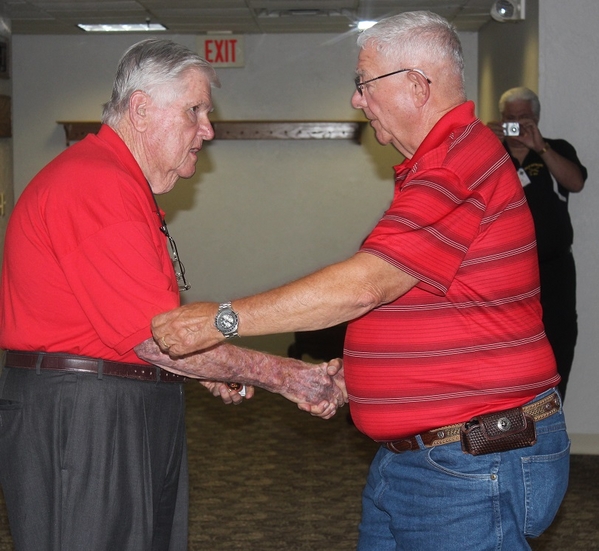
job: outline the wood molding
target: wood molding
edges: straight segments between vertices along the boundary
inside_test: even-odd
[[[57,124],[62,125],[64,129],[66,138],[66,145],[69,146],[72,141],[77,141],[83,139],[88,133],[96,133],[100,130],[101,123],[96,121],[57,121]]]
[[[366,123],[362,122],[322,121],[214,121],[213,125],[215,130],[215,139],[289,139],[293,140],[308,139],[350,139],[360,144],[362,130]]]
[[[215,139],[241,140],[254,139],[286,139],[290,140],[311,139],[348,139],[360,144],[361,134],[367,122],[353,121],[212,121],[215,132]],[[97,133],[102,123],[94,121],[56,121],[64,127],[67,147],[73,141],[80,140],[89,133]]]
[[[11,111],[11,97],[6,95],[0,95],[0,137],[12,137]]]

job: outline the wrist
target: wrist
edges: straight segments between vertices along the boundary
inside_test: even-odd
[[[541,156],[545,154],[550,148],[550,146],[546,141],[544,145],[544,147],[540,150],[536,152]]]
[[[217,330],[221,333],[224,338],[232,338],[238,336],[239,319],[238,314],[234,311],[230,301],[219,305],[217,313],[214,320],[214,324]]]

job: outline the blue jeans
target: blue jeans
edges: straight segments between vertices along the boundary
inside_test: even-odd
[[[568,485],[570,444],[563,415],[561,411],[537,423],[537,443],[531,447],[486,455],[474,456],[462,452],[459,442],[428,448],[422,445],[420,450],[396,454],[381,446],[373,461],[362,497],[363,510],[357,551],[517,551],[530,549],[526,539],[537,537],[551,524],[565,494]],[[542,398],[552,391],[546,391],[532,401]]]

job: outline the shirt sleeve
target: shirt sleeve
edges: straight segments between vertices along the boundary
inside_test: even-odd
[[[451,170],[435,169],[418,174],[397,189],[392,204],[363,244],[361,250],[378,256],[419,280],[418,287],[440,295],[446,293],[473,241],[478,234],[484,210],[482,198],[475,192],[469,190]]]
[[[583,181],[586,181],[588,176],[588,172],[585,166],[581,163],[579,159],[576,151],[574,147],[568,142],[564,140],[558,139],[547,139],[546,141],[550,144],[551,148],[555,150],[558,154],[569,160],[578,166],[582,173]]]

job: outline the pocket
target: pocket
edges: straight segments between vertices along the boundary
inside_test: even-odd
[[[4,436],[9,428],[14,425],[15,412],[22,409],[22,403],[17,401],[4,399],[0,399],[0,436]]]
[[[555,447],[561,451],[551,454],[522,457],[522,466],[524,482],[526,511],[524,530],[526,537],[538,537],[547,529],[552,522],[562,502],[568,486],[570,447],[570,442],[565,431],[563,431],[563,439],[559,440],[560,445]]]
[[[22,418],[21,414],[22,408],[22,403],[12,400],[4,399],[0,399],[0,480],[2,479],[7,461],[14,450],[13,445],[13,440],[14,436],[19,434],[21,425],[20,421]]]
[[[11,400],[4,399],[0,399],[0,411],[11,410],[22,409],[22,403]]]

